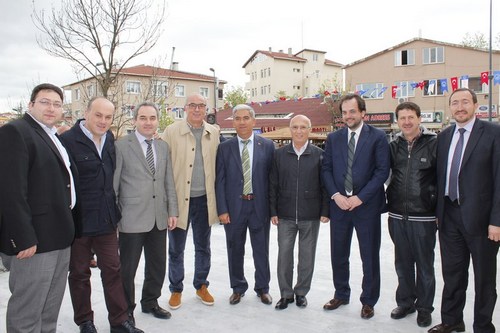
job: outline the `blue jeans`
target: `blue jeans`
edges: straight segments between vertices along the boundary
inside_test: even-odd
[[[180,228],[176,228],[168,232],[169,242],[169,272],[168,272],[170,284],[169,288],[171,292],[183,292],[184,268],[184,253],[187,236],[190,224],[192,226],[193,240],[195,251],[195,267],[193,281],[193,286],[197,291],[204,284],[208,287],[209,283],[207,279],[210,270],[211,262],[211,258],[210,241],[211,231],[208,219],[208,212],[206,195],[199,197],[191,197],[189,205],[188,224],[186,230]]]

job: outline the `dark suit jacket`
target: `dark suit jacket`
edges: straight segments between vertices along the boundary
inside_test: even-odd
[[[237,221],[241,211],[242,203],[243,186],[244,184],[241,158],[239,150],[238,138],[234,137],[221,143],[218,148],[216,162],[216,194],[217,210],[219,215],[229,213],[232,222]],[[255,209],[260,223],[269,223],[269,184],[268,179],[271,168],[274,151],[274,143],[270,140],[254,134],[254,140],[252,168],[252,181],[253,193],[255,197]]]
[[[357,144],[352,167],[353,189],[353,195],[357,195],[363,204],[356,209],[357,214],[363,216],[383,213],[386,210],[384,184],[389,175],[390,165],[390,153],[389,146],[384,131],[364,123]],[[328,135],[325,148],[322,169],[322,178],[329,197],[338,192],[342,195],[346,195],[344,184],[345,177],[347,170],[348,140],[348,128],[343,128]],[[331,212],[334,219],[342,218],[346,212],[341,209],[331,200]]]
[[[476,119],[463,156],[459,177],[459,194],[462,218],[463,222],[468,233],[475,236],[487,234],[488,225],[500,226],[500,126]],[[441,229],[444,215],[444,203],[447,172],[448,154],[455,126],[450,126],[438,135],[437,156],[437,165],[438,197],[436,213]]]
[[[77,188],[79,189],[78,197],[81,205],[82,231],[82,236],[95,236],[114,232],[121,217],[119,210],[116,203],[116,198],[113,186],[113,178],[116,162],[116,157],[113,134],[109,131],[106,135],[106,141],[102,151],[102,157],[100,157],[93,141],[84,134],[80,127],[80,119],[72,128],[61,135],[61,139],[67,148],[68,152],[76,163],[79,174],[79,180]]]
[[[75,224],[70,206],[71,202],[70,177],[63,160],[57,148],[49,136],[31,116],[26,114],[23,118],[0,127],[0,196],[0,209],[2,223],[0,229],[0,251],[8,255],[14,255],[21,251],[31,247],[37,244],[37,254],[66,248],[71,245],[75,234]],[[77,171],[72,162],[71,168],[75,181],[77,177]]]

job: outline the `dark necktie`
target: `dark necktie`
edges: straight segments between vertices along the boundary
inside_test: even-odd
[[[351,132],[351,136],[348,145],[348,153],[347,166],[347,170],[345,178],[345,182],[344,186],[345,186],[346,193],[352,193],[353,189],[352,170],[352,166],[355,150],[355,132]]]
[[[148,145],[146,153],[146,160],[149,167],[153,175],[154,173],[155,175],[155,170],[154,157],[152,147],[153,138],[149,140],[145,140],[145,141],[147,144]]]
[[[250,159],[248,150],[247,146],[250,140],[243,140],[241,141],[244,145],[242,152],[242,165],[244,180],[243,194],[251,194],[252,192],[252,177],[250,165]]]
[[[448,191],[448,195],[451,201],[455,201],[455,200],[459,199],[458,188],[458,178],[464,142],[464,132],[467,131],[463,128],[458,129],[460,136],[455,148],[453,156],[449,174]]]

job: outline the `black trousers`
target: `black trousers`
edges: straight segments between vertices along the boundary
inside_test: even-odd
[[[436,284],[434,267],[436,236],[437,226],[435,222],[420,222],[401,220],[389,217],[389,232],[395,247],[395,268],[398,278],[398,286],[396,292],[396,301],[398,306],[407,307],[415,307],[418,311],[422,311],[431,313],[434,309],[433,304]]]
[[[474,275],[475,291],[473,328],[475,333],[495,332],[492,317],[497,297],[496,288],[497,261],[496,257],[499,249],[499,244],[487,239],[487,229],[483,235],[474,236],[467,233],[460,212],[461,208],[445,198],[445,211],[444,219],[441,223],[439,235],[440,242],[444,285],[441,308],[442,323],[453,325],[463,321],[463,310],[466,300],[466,292],[469,278],[468,274],[470,261],[472,257]]]
[[[167,230],[158,230],[155,225],[151,231],[142,233],[126,233],[120,232],[119,236],[121,271],[122,280],[129,308],[129,312],[133,312],[135,305],[135,284],[134,282],[143,247],[145,261],[144,278],[141,301],[142,308],[148,309],[157,305],[157,301],[160,296],[166,273],[166,246]]]

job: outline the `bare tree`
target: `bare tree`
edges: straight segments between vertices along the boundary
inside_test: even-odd
[[[108,98],[108,91],[115,81],[121,70],[133,59],[149,51],[154,47],[162,33],[162,28],[165,18],[165,0],[160,0],[156,10],[151,8],[155,0],[61,0],[59,8],[52,7],[51,11],[47,13],[43,10],[37,11],[35,4],[36,0],[33,0],[33,7],[32,20],[43,35],[36,38],[39,46],[51,55],[71,61],[75,66],[77,73],[84,73],[96,79],[103,96]],[[152,17],[147,15],[153,13]]]

